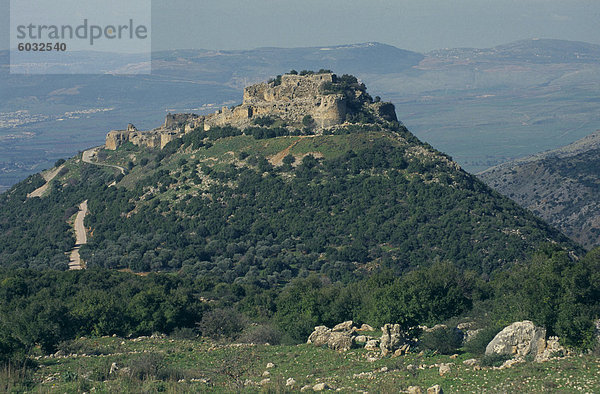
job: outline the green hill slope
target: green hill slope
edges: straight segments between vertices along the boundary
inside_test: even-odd
[[[559,149],[532,156],[489,169],[479,175],[482,180],[503,194],[508,196],[561,230],[568,236],[590,249],[600,244],[600,132],[596,132],[578,141]]]
[[[203,334],[235,339],[248,327],[258,327],[289,342],[304,342],[317,324],[332,326],[350,319],[380,327],[393,321],[405,330],[463,317],[491,330],[512,321],[531,319],[574,346],[593,347],[594,318],[598,318],[598,251],[581,258],[582,248],[529,212],[464,171],[447,156],[420,141],[390,115],[385,121],[376,111],[393,106],[367,96],[364,86],[355,82],[336,98],[352,105],[339,123],[319,129],[302,112],[287,126],[282,119],[255,118],[247,129],[200,124],[193,129],[149,131],[149,135],[178,136],[159,150],[135,145],[141,132],[132,130],[115,150],[93,149],[57,165],[62,166],[40,197],[31,197],[47,180],[35,174],[0,196],[0,360],[18,360],[36,350],[52,353],[61,341],[87,335],[145,335],[199,327]],[[84,220],[88,242],[78,250],[88,269],[81,272],[58,272],[47,268],[66,270],[70,252],[75,246],[73,222],[82,201],[86,201],[89,212]],[[159,273],[133,275],[115,270]],[[282,109],[298,112],[293,102]],[[313,101],[312,91],[304,95]]]
[[[68,252],[75,242],[66,222],[82,200],[87,199],[90,213],[86,219],[90,242],[80,250],[87,265],[138,271],[183,269],[202,276],[223,278],[227,281],[257,281],[271,287],[312,271],[323,273],[335,280],[352,281],[377,268],[390,268],[398,272],[440,260],[448,260],[461,268],[487,273],[522,260],[540,244],[551,240],[578,249],[553,229],[462,170],[447,157],[419,141],[401,126],[348,126],[337,129],[336,135],[296,136],[257,139],[247,135],[223,136],[242,132],[232,129],[195,131],[169,144],[162,152],[126,145],[115,151],[100,151],[102,161],[130,168],[124,177],[115,169],[81,162],[78,157],[67,161],[67,170],[53,181],[49,194],[41,198],[25,198],[41,182],[38,176],[31,177],[2,196],[0,212],[3,233],[1,255],[4,266],[66,268]],[[116,179],[116,187],[106,186]]]

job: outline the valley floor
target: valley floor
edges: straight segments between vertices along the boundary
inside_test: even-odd
[[[552,360],[544,363],[524,362],[507,369],[487,367],[480,369],[463,365],[463,361],[473,357],[468,354],[461,354],[456,357],[428,354],[414,354],[393,358],[381,358],[378,352],[355,349],[342,353],[310,345],[284,346],[254,345],[223,345],[202,339],[189,340],[165,338],[145,338],[129,339],[103,337],[105,338],[80,339],[62,346],[63,355],[38,358],[39,368],[21,384],[12,383],[1,376],[0,391],[71,392],[242,392],[275,392],[298,391],[305,386],[313,387],[319,383],[326,383],[330,390],[345,392],[401,392],[418,385],[425,393],[430,386],[440,385],[445,393],[472,393],[581,392],[589,393],[600,392],[600,359],[592,354]],[[442,362],[450,365],[450,372],[440,377],[439,366]]]

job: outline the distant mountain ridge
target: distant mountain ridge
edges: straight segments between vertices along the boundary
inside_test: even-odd
[[[495,61],[504,60],[512,62],[517,61],[528,63],[537,63],[541,64],[546,63],[594,63],[600,61],[600,45],[576,41],[569,41],[553,39],[531,39],[527,40],[521,40],[506,44],[500,45],[490,48],[460,48],[435,50],[427,53],[426,55],[438,58],[450,58],[454,57],[467,58],[473,62]]]
[[[561,230],[570,237],[588,248],[600,245],[600,130],[564,147],[531,156],[491,168],[479,174],[478,177],[503,194],[513,199],[523,206],[531,210]]]

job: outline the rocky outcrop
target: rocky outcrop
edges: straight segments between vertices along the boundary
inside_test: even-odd
[[[317,346],[324,346],[326,345],[333,350],[346,351],[352,348],[353,342],[352,331],[341,331],[343,330],[334,331],[324,326],[317,326],[313,332],[309,337],[307,343]]]
[[[368,350],[378,350],[380,342],[380,340],[368,335],[360,334],[361,331],[373,331],[372,327],[364,324],[359,328],[355,327],[353,321],[346,321],[335,326],[331,329],[325,326],[317,326],[308,338],[307,343],[317,346],[327,346],[331,349],[341,351],[346,351],[350,349],[354,346],[358,346],[363,347]]]
[[[493,340],[487,345],[485,355],[495,354],[517,356],[525,356],[529,354],[537,355],[539,349],[545,349],[545,337],[546,333],[545,329],[535,326],[533,322],[529,321],[522,321],[513,323],[505,328],[495,336]]]
[[[380,344],[380,341],[377,339],[369,339],[364,346],[365,349],[368,350],[373,351],[378,349]]]
[[[475,324],[474,322],[464,322],[459,324],[458,324],[456,328],[458,331],[462,336],[463,340],[463,344],[467,343],[468,342],[474,338],[475,336],[483,331],[481,328],[477,329],[474,328]]]
[[[544,341],[542,346],[537,349],[537,353],[534,361],[540,362],[544,362],[549,360],[554,357],[567,355],[568,351],[559,343],[559,337],[553,336]]]
[[[376,117],[380,120],[392,122],[390,121],[398,121],[397,116],[395,111],[395,107],[392,103],[386,102],[376,102],[378,103],[369,104],[372,110]]]
[[[384,356],[390,353],[393,353],[405,344],[405,336],[399,324],[386,324],[381,328],[382,332],[380,347],[381,351]]]
[[[312,344],[316,346],[322,346],[327,345],[332,331],[325,326],[316,326],[314,330],[310,335],[307,341],[308,344]]]
[[[345,351],[355,347],[363,347],[367,350],[372,351],[380,350],[383,356],[390,355],[393,357],[401,356],[408,353],[415,340],[408,340],[406,335],[401,329],[400,324],[387,324],[382,327],[382,334],[381,338],[376,338],[362,333],[374,331],[372,327],[364,324],[359,328],[355,327],[352,321],[346,321],[335,326],[331,329],[325,326],[317,326],[308,338],[307,343],[317,346],[327,346],[332,349],[341,351]]]
[[[448,363],[441,363],[438,370],[440,376],[443,376],[449,374],[452,370],[452,364]]]
[[[443,391],[441,386],[439,385],[435,385],[433,386],[428,388],[427,390],[427,394],[443,394]]]
[[[347,331],[343,332],[332,332],[327,343],[329,348],[340,351],[346,351],[351,349],[353,344],[353,340],[350,332]]]

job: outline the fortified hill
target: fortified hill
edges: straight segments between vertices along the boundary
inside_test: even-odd
[[[267,117],[281,120],[287,129],[301,129],[308,116],[313,123],[317,134],[346,123],[367,123],[383,121],[397,121],[394,104],[375,101],[368,94],[364,85],[358,82],[355,77],[345,75],[339,78],[332,72],[304,75],[286,74],[268,82],[249,86],[244,89],[243,103],[232,108],[224,107],[215,113],[207,115],[185,114],[168,114],[162,126],[150,131],[139,131],[131,124],[124,130],[115,130],[108,133],[106,139],[106,148],[114,150],[124,143],[130,142],[136,145],[162,149],[167,143],[195,129],[200,128],[207,131],[214,127],[231,126],[242,129],[254,126],[257,119]]]

